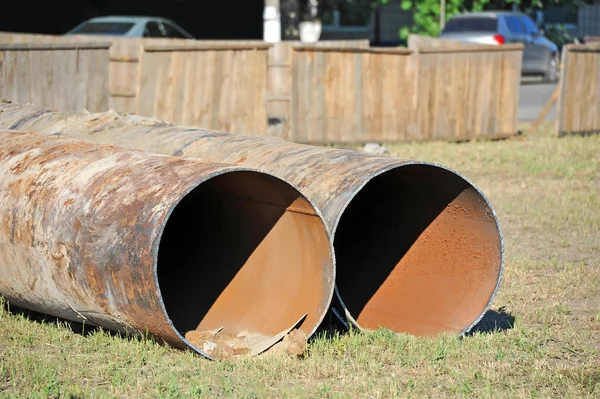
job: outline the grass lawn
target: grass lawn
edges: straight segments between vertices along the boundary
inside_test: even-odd
[[[79,326],[0,306],[0,397],[216,397],[355,397],[376,398],[421,396],[524,397],[600,397],[600,136],[554,138],[546,125],[535,135],[493,142],[402,144],[388,146],[393,156],[437,162],[456,169],[482,189],[496,209],[505,237],[506,253],[504,278],[493,308],[476,332],[461,339],[451,335],[432,338],[419,338],[383,331],[361,334],[352,332],[320,333],[310,342],[307,355],[302,359],[285,356],[263,356],[234,363],[209,361],[191,353],[176,350],[147,341],[115,336],[98,329],[87,328],[82,334]]]

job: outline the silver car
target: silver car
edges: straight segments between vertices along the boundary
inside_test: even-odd
[[[105,35],[129,37],[177,38],[188,39],[193,39],[193,36],[171,20],[158,17],[134,16],[107,16],[93,18],[83,22],[65,34],[68,35]]]
[[[554,82],[558,80],[559,56],[559,50],[557,46],[545,37],[543,32],[539,30],[534,22],[528,16],[521,13],[499,11],[501,12],[485,12],[461,14],[450,18],[438,37],[484,44],[499,45],[507,43],[520,43],[524,45],[522,65],[522,75],[541,75],[545,81]]]

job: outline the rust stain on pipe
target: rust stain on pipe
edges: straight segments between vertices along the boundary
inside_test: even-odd
[[[428,335],[449,331],[461,334],[470,330],[479,320],[492,302],[499,285],[503,269],[503,239],[495,213],[483,193],[457,172],[436,164],[369,155],[354,151],[331,149],[287,142],[282,139],[236,135],[190,127],[182,127],[152,119],[109,112],[97,114],[70,113],[4,103],[0,108],[0,126],[15,129],[31,129],[39,132],[77,137],[96,143],[107,143],[164,154],[192,157],[252,167],[266,171],[293,183],[321,209],[334,237],[337,268],[336,284],[338,305],[343,308],[349,321],[368,329],[382,327],[418,335]]]
[[[16,305],[62,318],[81,321],[119,331],[148,332],[159,340],[180,348],[190,345],[182,336],[191,329],[213,329],[221,326],[266,335],[275,335],[308,313],[300,327],[308,336],[314,332],[328,310],[334,290],[335,268],[331,239],[324,221],[312,204],[291,185],[271,175],[248,168],[152,154],[15,130],[0,130],[0,294]]]

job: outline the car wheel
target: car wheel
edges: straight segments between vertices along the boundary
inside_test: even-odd
[[[546,70],[543,77],[544,81],[550,83],[556,83],[559,79],[559,61],[557,55],[552,55],[549,60]]]

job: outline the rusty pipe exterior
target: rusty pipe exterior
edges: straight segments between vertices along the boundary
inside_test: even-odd
[[[381,327],[418,335],[429,335],[447,331],[462,334],[470,330],[481,318],[492,302],[500,283],[503,269],[503,239],[496,215],[483,193],[457,172],[436,164],[369,155],[358,152],[290,143],[278,138],[254,137],[179,126],[157,120],[112,112],[93,114],[64,112],[14,104],[2,104],[0,108],[0,127],[16,129],[31,129],[39,132],[77,137],[96,143],[109,143],[164,154],[192,157],[252,167],[269,172],[294,184],[321,209],[334,237],[337,267],[335,308],[349,321],[362,328],[373,329]]]
[[[0,294],[16,305],[55,316],[121,331],[149,333],[159,340],[180,348],[191,346],[183,334],[197,327],[208,330],[225,326],[272,336],[289,327],[308,312],[300,327],[308,336],[314,332],[327,312],[334,290],[335,267],[331,240],[324,221],[311,203],[292,186],[273,176],[247,168],[151,154],[109,146],[103,146],[35,133],[1,130],[0,140]],[[192,348],[203,354],[202,348]]]

